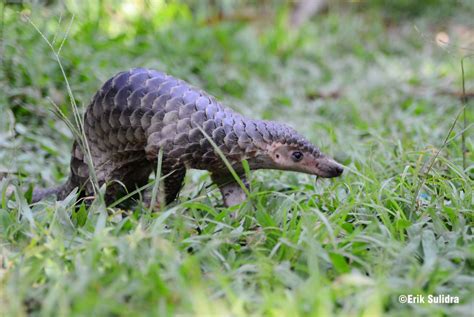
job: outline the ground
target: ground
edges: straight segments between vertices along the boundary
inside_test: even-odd
[[[461,101],[462,85],[461,58],[473,52],[472,3],[460,1],[454,9],[441,1],[419,8],[402,1],[401,8],[359,4],[333,5],[296,29],[287,25],[291,7],[279,2],[277,6],[245,7],[227,1],[216,7],[194,4],[108,0],[42,5],[2,5],[0,99],[0,313],[10,317],[28,314],[48,316],[172,315],[369,316],[392,315],[467,316],[474,311],[473,177],[472,98],[467,101],[465,126]],[[107,207],[97,201],[90,208],[75,206],[74,193],[63,202],[47,201],[28,206],[31,188],[59,184],[66,179],[73,135],[58,115],[56,107],[74,121],[74,103],[82,111],[102,82],[120,70],[138,66],[160,69],[208,91],[230,107],[250,117],[287,122],[347,167],[342,178],[325,180],[291,172],[257,171],[250,176],[251,194],[249,201],[229,209],[221,206],[219,193],[205,171],[188,173],[185,187],[177,203],[154,213],[140,204],[129,210]],[[466,91],[472,95],[474,75],[473,58],[464,58]],[[428,304],[429,294],[458,297],[460,304]],[[400,295],[424,296],[426,303],[401,303]],[[461,135],[464,128],[466,149],[464,168]]]

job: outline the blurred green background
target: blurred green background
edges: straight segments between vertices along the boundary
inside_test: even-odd
[[[20,1],[9,0],[0,2],[1,61],[0,80],[0,307],[8,315],[176,315],[349,315],[356,316],[401,315],[469,315],[472,311],[474,251],[472,241],[473,180],[472,99],[474,92],[473,58],[465,58],[465,83],[467,95],[466,125],[461,117],[449,135],[450,128],[461,108],[462,82],[460,59],[474,52],[474,1],[423,1],[175,1],[153,0]],[[54,103],[71,118],[72,112],[66,81],[53,52],[57,52],[77,105],[84,109],[101,83],[119,71],[134,67],[147,67],[165,71],[211,93],[228,106],[248,116],[287,122],[348,168],[342,179],[316,181],[307,175],[269,171],[256,172],[251,180],[253,201],[238,207],[237,211],[218,207],[219,196],[206,173],[189,173],[179,203],[160,214],[149,214],[138,206],[136,210],[74,209],[71,202],[45,202],[29,208],[23,197],[31,186],[53,186],[67,177],[73,135],[53,113]],[[399,294],[441,294],[460,296],[460,305],[402,305],[397,300]],[[464,170],[460,133],[466,127],[466,163]],[[431,170],[426,169],[447,136],[448,140]],[[15,189],[12,198],[5,194],[12,185]]]

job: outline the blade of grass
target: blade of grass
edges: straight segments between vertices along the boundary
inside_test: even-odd
[[[463,106],[457,114],[450,127],[442,144],[438,149],[433,157],[426,162],[429,162],[426,170],[423,174],[421,180],[416,188],[414,196],[412,202],[412,207],[417,211],[419,208],[418,204],[416,203],[421,189],[425,183],[428,176],[442,150],[446,147],[450,138],[449,137],[457,123],[461,115],[464,111],[465,107]],[[426,163],[421,167],[420,171],[423,171],[426,165]],[[409,218],[411,220],[413,215],[410,213]]]
[[[160,147],[158,154],[157,166],[155,179],[154,184],[152,191],[152,195],[148,212],[151,213],[154,205],[155,205],[157,198],[159,188],[160,184],[160,180],[162,168],[163,151]],[[160,203],[160,209],[163,209],[164,205],[163,203]]]
[[[229,171],[232,175],[235,180],[239,185],[248,197],[249,195],[250,197],[250,193],[245,185],[232,166],[232,165],[225,156],[224,154],[217,145],[207,133],[199,126],[196,127],[202,132],[206,139],[210,142],[214,149],[226,166]]]
[[[103,195],[97,195],[100,193],[99,186],[90,149],[84,129],[84,125],[81,113],[75,101],[71,86],[63,66],[59,55],[59,51],[55,50],[52,44],[45,35],[33,21],[28,17],[28,16],[24,16],[27,20],[40,35],[50,48],[61,71],[67,90],[70,101],[73,108],[73,113],[75,121],[78,131],[80,131],[81,138],[78,139],[80,145],[84,153],[85,151],[86,162],[88,166],[93,190],[95,196],[99,198],[104,202],[104,198]],[[60,48],[61,50],[67,38],[71,26],[74,19],[74,15],[72,15],[71,21],[65,34],[63,40],[61,44]]]
[[[462,156],[463,158],[463,170],[466,170],[467,166],[467,156],[466,139],[465,132],[467,129],[467,116],[466,112],[467,104],[467,100],[465,86],[465,81],[464,60],[467,58],[474,56],[474,54],[470,54],[470,55],[465,56],[461,59],[462,91],[461,103],[463,111],[463,131],[461,137]]]

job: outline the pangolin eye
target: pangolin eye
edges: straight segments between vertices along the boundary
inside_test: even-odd
[[[298,162],[302,160],[304,155],[303,154],[303,153],[299,151],[294,151],[296,152],[293,152],[291,156],[293,161],[296,162]]]

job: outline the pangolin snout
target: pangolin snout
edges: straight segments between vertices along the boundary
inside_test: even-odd
[[[324,156],[317,159],[316,166],[317,175],[322,177],[329,178],[337,177],[341,175],[343,173],[344,169],[342,165],[338,163],[334,160],[328,157]]]
[[[342,166],[338,165],[339,166],[335,166],[331,168],[330,173],[331,173],[333,177],[337,177],[341,175],[342,174],[344,170]]]

